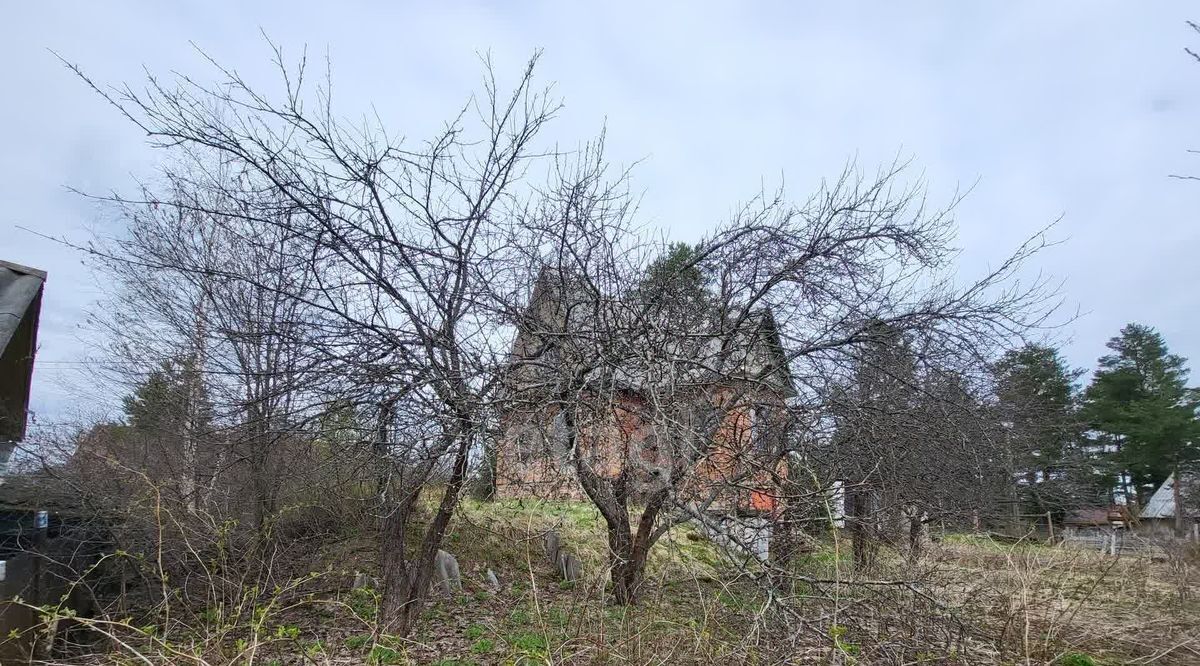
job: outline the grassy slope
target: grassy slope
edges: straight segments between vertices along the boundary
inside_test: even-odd
[[[379,645],[370,641],[376,596],[365,590],[341,593],[320,612],[295,618],[300,650],[310,652],[315,663],[354,663],[366,659],[381,663],[502,664],[540,664],[549,662],[676,663],[735,663],[745,659],[746,592],[729,583],[721,553],[687,526],[675,530],[656,545],[651,554],[645,598],[636,608],[619,608],[606,603],[605,536],[601,518],[591,505],[575,502],[507,501],[487,503],[465,500],[447,535],[444,548],[458,557],[465,591],[451,600],[435,596],[417,633],[409,642],[382,638]],[[575,585],[561,584],[543,553],[542,534],[549,529],[559,530],[564,544],[584,562],[584,578]],[[369,540],[346,542],[324,557],[335,562],[344,581],[355,571],[373,571],[374,558]],[[486,590],[485,571],[491,567],[501,579],[502,591],[493,595]]]
[[[320,558],[333,564],[336,584],[329,596],[272,618],[274,635],[284,636],[267,645],[257,663],[351,664],[364,662],[405,664],[686,663],[775,663],[781,645],[800,644],[784,649],[790,663],[826,663],[834,653],[845,663],[875,663],[899,637],[919,647],[906,653],[911,663],[1045,663],[1072,652],[1089,653],[1098,663],[1117,664],[1151,656],[1158,663],[1194,663],[1191,646],[1200,641],[1200,588],[1166,564],[1123,558],[1118,560],[1034,544],[1003,544],[975,537],[951,537],[932,548],[915,570],[886,550],[871,579],[922,579],[934,602],[903,587],[868,588],[851,585],[796,585],[791,600],[807,619],[802,635],[769,636],[754,622],[764,599],[754,586],[738,580],[720,552],[687,526],[674,531],[653,549],[644,603],[629,609],[607,604],[603,521],[589,504],[527,501],[464,502],[444,545],[461,563],[465,590],[453,599],[434,598],[414,639],[372,641],[376,595],[370,590],[347,590],[354,571],[374,571],[373,539],[347,540]],[[797,559],[798,572],[819,579],[853,577],[847,542],[835,541]],[[541,534],[555,528],[584,562],[584,579],[574,586],[561,585],[542,551]],[[490,567],[498,573],[503,589],[495,595],[486,592],[485,570]]]

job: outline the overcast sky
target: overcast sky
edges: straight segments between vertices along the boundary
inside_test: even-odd
[[[135,177],[152,175],[157,157],[137,131],[64,69],[52,49],[105,82],[137,81],[143,71],[209,74],[192,43],[256,81],[272,84],[262,30],[291,53],[331,54],[336,104],[344,116],[357,117],[374,107],[393,133],[422,138],[457,108],[480,80],[479,52],[490,50],[501,71],[517,71],[536,48],[545,49],[540,76],[555,83],[567,106],[550,133],[567,146],[589,139],[607,122],[610,158],[625,165],[642,159],[633,180],[644,192],[642,215],[680,240],[693,240],[725,217],[736,203],[785,178],[791,196],[801,198],[852,158],[868,169],[899,154],[914,158],[936,198],[976,185],[957,213],[964,273],[979,274],[1028,235],[1063,216],[1052,236],[1066,242],[1039,257],[1037,268],[1064,281],[1063,296],[1084,314],[1061,334],[1069,361],[1090,370],[1108,338],[1129,320],[1157,326],[1175,351],[1200,362],[1196,204],[1200,201],[1200,183],[1171,179],[1170,174],[1200,174],[1200,124],[1200,67],[1182,49],[1200,42],[1184,21],[1200,18],[1200,8],[1187,3],[1029,2],[825,3],[831,10],[804,3],[592,3],[484,3],[220,2],[15,2],[4,5],[0,50],[0,258],[49,270],[32,406],[42,422],[54,422],[112,398],[92,391],[74,365],[88,352],[80,325],[98,291],[78,256],[21,228],[85,242],[91,228],[114,223],[66,187],[90,191],[129,190]]]

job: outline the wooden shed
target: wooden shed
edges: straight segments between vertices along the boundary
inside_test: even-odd
[[[1119,518],[1120,514],[1114,511],[1115,507],[1092,507],[1072,510],[1067,512],[1063,520],[1063,525],[1066,537],[1081,536],[1086,536],[1110,533],[1115,524],[1122,522]]]
[[[1139,533],[1148,536],[1164,536],[1174,534],[1176,523],[1176,500],[1175,475],[1168,476],[1141,510],[1138,528]],[[1200,485],[1200,480],[1195,475],[1186,474],[1182,475],[1184,481],[1179,493],[1184,502],[1184,535],[1196,538],[1200,521],[1200,515],[1188,500],[1193,499],[1191,490]]]

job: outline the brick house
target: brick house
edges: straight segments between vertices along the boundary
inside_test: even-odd
[[[666,339],[657,328],[621,328],[622,310],[543,270],[519,324],[510,359],[510,392],[518,396],[502,416],[496,455],[496,490],[499,497],[535,497],[547,499],[584,499],[575,466],[581,459],[600,475],[612,479],[622,475],[644,493],[662,487],[667,478],[686,470],[681,493],[715,514],[770,515],[781,509],[776,488],[787,472],[783,461],[787,399],[796,395],[779,334],[770,311],[758,310],[733,323],[709,324]],[[578,367],[587,367],[587,379],[572,400],[556,399],[554,392]],[[565,409],[570,406],[578,435],[572,452]]]

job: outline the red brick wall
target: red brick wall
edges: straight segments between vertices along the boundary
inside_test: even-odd
[[[761,466],[773,464],[750,451],[753,428],[751,406],[730,408],[711,448],[698,463],[685,491],[701,500],[718,491],[714,509],[774,513],[778,508],[771,471]],[[500,497],[536,497],[546,499],[580,499],[584,496],[571,463],[562,448],[552,449],[544,442],[553,439],[556,408],[509,415],[497,452],[497,490]],[[652,427],[641,418],[646,402],[638,394],[626,393],[616,398],[606,412],[581,416],[579,451],[602,476],[615,478],[625,460],[640,460],[639,468],[668,468],[657,459],[665,453],[655,445]],[[775,472],[780,479],[785,469],[781,463]],[[728,399],[727,393],[717,399]],[[560,420],[559,435],[563,434]]]

